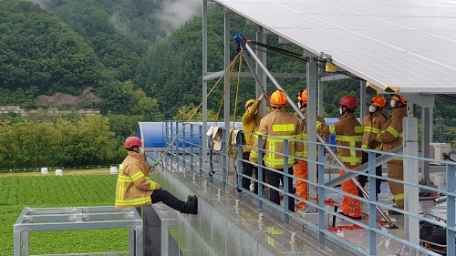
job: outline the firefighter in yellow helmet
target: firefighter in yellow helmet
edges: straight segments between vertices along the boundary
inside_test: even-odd
[[[178,199],[166,190],[161,188],[160,184],[155,182],[150,179],[150,174],[153,170],[152,168],[149,172],[147,165],[144,160],[144,154],[142,140],[137,137],[128,137],[124,143],[124,147],[128,150],[128,155],[121,165],[117,181],[115,204],[115,208],[134,208],[148,206],[154,203],[162,202],[168,206],[182,213],[189,214],[197,214],[198,210],[198,199],[196,195],[188,195],[186,203]]]
[[[307,161],[298,161],[294,166],[294,175],[300,178],[306,179],[308,178],[307,165]],[[306,118],[307,116],[307,89],[304,89],[299,92],[297,97],[298,101],[297,103],[298,107]],[[298,179],[295,179],[296,187],[296,192],[299,197],[303,199],[308,199],[308,183]],[[325,121],[323,117],[317,115],[316,120],[316,129],[317,133],[322,134],[322,132],[325,127]],[[307,158],[307,149],[306,144],[307,138],[307,125],[304,119],[303,126],[303,136],[302,140],[304,141],[304,145],[303,158]],[[307,204],[303,201],[299,200],[296,208],[298,211],[302,210]]]
[[[402,145],[403,139],[403,125],[402,121],[404,117],[407,117],[407,113],[406,109],[407,103],[407,99],[399,95],[393,95],[389,105],[393,108],[389,118],[380,134],[376,138],[383,146],[383,151],[390,151],[397,147]],[[403,180],[403,158],[397,158],[388,162],[387,165],[388,177],[394,179]],[[388,181],[390,190],[393,195],[396,206],[399,209],[404,209],[404,188],[403,184],[391,181]],[[399,212],[388,210],[389,215],[402,215]]]
[[[384,115],[383,110],[387,103],[385,97],[382,95],[377,95],[370,101],[369,112],[363,119],[362,125],[364,130],[362,142],[362,149],[381,150],[381,143],[376,140],[377,135],[381,132],[383,126],[387,120],[387,117]],[[378,194],[382,191],[380,190],[382,171],[382,165],[376,167],[376,193],[378,199]],[[358,177],[359,184],[363,187],[369,178],[363,174]],[[362,160],[362,164],[368,162],[368,153],[363,151]],[[363,193],[359,190],[359,197],[364,197]]]
[[[356,97],[347,95],[341,98],[340,103],[340,117],[338,122],[329,125],[324,129],[323,133],[326,138],[329,135],[335,135],[337,145],[341,146],[350,147],[349,149],[337,147],[336,150],[336,154],[348,169],[354,169],[361,164],[362,156],[362,151],[356,149],[361,147],[363,132],[363,128],[355,116],[354,112],[358,105]],[[342,214],[353,219],[360,220],[361,218],[361,206],[359,200],[349,196],[345,195],[342,203],[343,207],[343,211]],[[341,183],[342,189],[344,192],[358,196],[358,188],[351,179]],[[345,174],[345,170],[339,170],[339,174],[341,175]]]
[[[255,133],[253,147],[250,156],[250,161],[254,162],[258,162],[258,155],[264,153],[264,164],[267,168],[266,173],[268,183],[276,189],[270,189],[270,200],[274,203],[280,205],[279,188],[280,181],[284,185],[284,179],[288,178],[288,187],[284,187],[284,192],[291,194],[293,193],[293,167],[296,161],[295,157],[302,157],[303,151],[302,133],[303,129],[302,120],[289,113],[287,109],[288,101],[284,92],[280,90],[274,90],[269,97],[269,103],[272,109],[271,113],[261,119],[259,127]],[[289,156],[287,161],[289,178],[283,175],[285,165],[284,152],[286,146]],[[294,212],[295,204],[295,200],[290,198],[288,206],[289,211]],[[260,135],[264,145],[260,150],[258,147],[258,142]],[[285,139],[288,141],[287,145],[283,143]]]
[[[243,153],[242,172],[244,176],[242,179],[242,188],[249,190],[250,187],[252,174],[255,173],[255,176],[258,180],[258,170],[255,166],[248,162],[252,148],[253,144],[253,136],[260,122],[260,118],[259,109],[261,101],[265,98],[265,92],[259,96],[258,100],[252,99],[248,100],[245,104],[245,112],[242,118],[242,128],[244,133],[245,143],[243,146]],[[258,195],[258,183],[254,181],[254,193]],[[263,180],[265,180],[265,175],[263,175]]]

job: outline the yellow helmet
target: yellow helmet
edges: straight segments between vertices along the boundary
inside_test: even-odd
[[[250,106],[248,105],[253,105],[251,104],[255,103],[256,100],[254,99],[250,99],[246,101],[245,105],[245,109],[246,109]]]

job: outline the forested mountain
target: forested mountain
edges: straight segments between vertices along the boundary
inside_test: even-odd
[[[12,0],[0,0],[0,106],[13,105],[29,108],[47,107],[37,105],[35,98],[40,95],[52,95],[57,92],[78,95],[87,87],[92,87],[94,93],[102,100],[81,106],[97,108],[105,115],[116,142],[111,148],[120,148],[123,138],[135,133],[135,124],[139,121],[162,121],[166,119],[187,119],[190,112],[201,103],[202,37],[202,21],[199,13],[201,0],[36,0],[32,1]],[[208,32],[208,71],[223,71],[223,12],[218,6],[210,5]],[[359,95],[359,80],[354,78],[324,83],[324,103],[325,117],[338,117],[339,99],[348,94]],[[454,122],[447,122],[456,119],[455,99],[450,97],[437,97],[434,117],[447,123],[443,132],[454,133]],[[273,72],[305,72],[306,67],[303,61],[291,60],[276,54],[268,54],[268,68]],[[255,95],[254,79],[241,77],[236,117],[239,121],[244,109],[244,102]],[[249,38],[254,38],[257,27],[246,25],[245,21],[232,15],[231,30],[233,36],[238,33]],[[12,115],[0,116],[0,129],[10,132],[8,127],[14,124],[18,127],[37,127],[41,120],[27,122]],[[220,108],[224,90],[223,79],[207,100],[212,120]],[[295,96],[306,84],[305,79],[277,79],[290,95]],[[302,49],[287,45],[278,45],[277,37],[269,36],[267,44],[300,54]],[[232,76],[230,91],[232,109],[234,109],[238,79]],[[87,161],[76,158],[69,161],[56,156],[53,163],[86,163]],[[101,159],[92,159],[99,163],[114,159],[122,154],[113,154]],[[65,150],[70,153],[76,148],[91,147],[91,144],[76,144]],[[52,130],[57,124],[55,120],[41,127]],[[236,44],[232,39],[231,58],[236,55]],[[212,88],[217,80],[208,81],[208,89]],[[244,61],[242,71],[250,71]],[[59,148],[51,144],[53,155]],[[70,121],[76,126],[83,124],[76,120]],[[81,134],[75,133],[72,139],[77,140]],[[268,81],[268,92],[274,86]],[[239,64],[234,68],[238,70]]]

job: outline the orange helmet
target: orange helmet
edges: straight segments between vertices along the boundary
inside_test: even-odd
[[[353,96],[347,95],[349,96],[346,96],[342,97],[339,103],[339,104],[348,108],[349,109],[356,109],[358,105],[357,100],[357,98]]]
[[[304,89],[299,92],[297,97],[298,101],[299,101],[303,104],[307,104],[307,89]]]
[[[287,105],[288,103],[287,98],[284,92],[280,90],[277,89],[271,93],[269,98],[269,102],[272,107],[282,107]]]
[[[131,136],[133,137],[129,137],[125,140],[124,147],[127,149],[131,148],[135,146],[137,146],[138,147],[142,145],[142,142],[140,138],[136,137],[135,137]]]
[[[385,97],[382,95],[378,95],[374,97],[370,102],[370,104],[383,108],[385,107],[387,103]]]
[[[394,99],[396,101],[401,102],[405,105],[407,105],[407,99],[402,96],[395,94],[397,95],[392,95],[392,99]]]

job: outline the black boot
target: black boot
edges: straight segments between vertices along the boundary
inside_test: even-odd
[[[196,195],[190,196],[192,195],[188,195],[187,200],[187,202],[185,202],[184,209],[183,213],[189,214],[193,214],[196,215],[198,211],[198,199]]]

